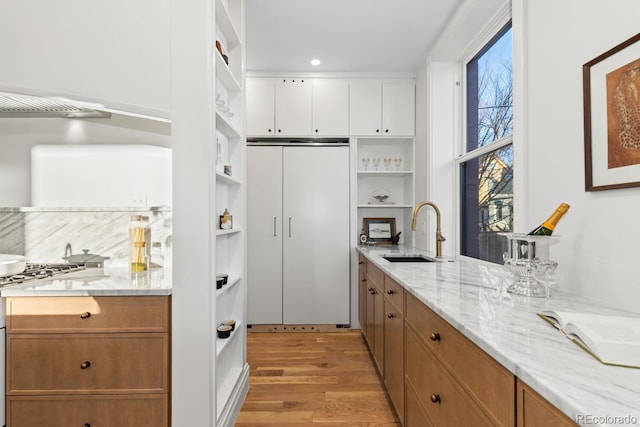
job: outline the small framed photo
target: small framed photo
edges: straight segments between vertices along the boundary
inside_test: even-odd
[[[366,233],[368,240],[381,244],[392,244],[392,238],[396,233],[396,218],[363,218],[363,227]]]

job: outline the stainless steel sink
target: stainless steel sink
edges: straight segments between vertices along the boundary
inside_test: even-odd
[[[428,256],[419,254],[385,254],[381,256],[390,262],[413,262],[411,263],[420,262],[436,262],[437,260]]]

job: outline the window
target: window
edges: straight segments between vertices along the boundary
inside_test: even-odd
[[[461,231],[461,254],[492,262],[502,263],[502,254],[507,248],[506,239],[497,233],[513,231],[513,96],[512,73],[512,32],[510,22],[466,64],[466,116],[465,120],[466,130],[465,153],[460,157]]]

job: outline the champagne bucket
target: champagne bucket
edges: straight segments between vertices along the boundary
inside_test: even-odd
[[[549,242],[550,236],[533,236],[522,234],[503,233],[503,235],[509,239],[508,251],[505,256],[510,259],[517,260],[523,259],[528,260],[538,259],[543,260],[549,260]]]

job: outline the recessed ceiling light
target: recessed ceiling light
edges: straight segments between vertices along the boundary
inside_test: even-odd
[[[318,59],[313,59],[310,61],[311,65],[316,66],[320,65],[321,61]]]

